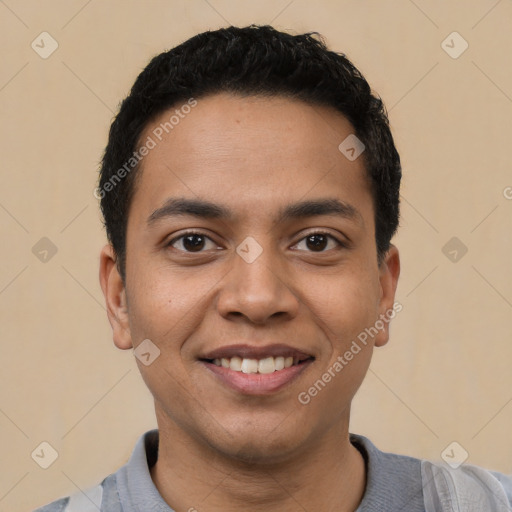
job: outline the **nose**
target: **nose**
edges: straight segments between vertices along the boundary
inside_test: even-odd
[[[255,324],[264,324],[277,317],[291,319],[297,315],[300,303],[287,278],[288,274],[282,261],[278,260],[279,256],[269,249],[264,249],[254,261],[241,257],[238,253],[234,254],[233,266],[224,279],[224,285],[220,291],[217,304],[219,312],[223,317],[233,319],[237,317],[243,317]]]

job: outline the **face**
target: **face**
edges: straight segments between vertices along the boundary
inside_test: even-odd
[[[179,106],[167,111],[147,127],[141,139],[153,138],[156,144],[144,158],[129,214],[127,230],[126,287],[118,274],[110,246],[102,251],[100,276],[117,347],[125,349],[141,346],[151,364],[136,362],[154,398],[160,430],[168,430],[226,456],[243,460],[277,461],[315,448],[319,440],[348,431],[350,404],[368,369],[373,348],[388,342],[388,323],[381,320],[392,311],[399,270],[398,251],[392,246],[379,267],[377,260],[373,203],[362,157],[349,161],[337,147],[354,130],[349,122],[334,110],[284,98],[240,97],[219,93],[202,99],[160,139],[154,135]],[[381,319],[378,332],[361,343],[361,333]]]

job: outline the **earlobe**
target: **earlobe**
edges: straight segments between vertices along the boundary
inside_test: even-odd
[[[117,268],[115,252],[112,245],[108,244],[102,248],[100,256],[100,264],[99,275],[100,283],[105,299],[108,318],[113,331],[113,340],[115,345],[119,348],[125,350],[133,347],[129,326],[129,322],[126,292],[125,286]]]
[[[383,328],[376,337],[374,345],[378,347],[385,345],[389,339],[389,324],[396,314],[397,310],[395,306],[395,295],[400,273],[400,263],[399,252],[395,245],[391,244],[379,268],[379,277],[381,293],[379,308],[379,319],[383,324]]]

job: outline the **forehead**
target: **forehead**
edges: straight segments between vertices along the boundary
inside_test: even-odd
[[[224,203],[229,202],[233,210],[241,214],[250,215],[270,213],[273,208],[282,210],[282,203],[321,196],[337,197],[345,202],[353,204],[363,215],[371,206],[370,190],[362,157],[350,162],[338,149],[341,142],[354,133],[353,127],[345,117],[333,109],[283,97],[239,96],[223,93],[198,99],[194,108],[183,108],[187,103],[178,104],[164,112],[148,125],[141,136],[142,143],[151,139],[155,145],[142,160],[132,206],[143,210],[149,215],[170,197],[202,198]]]

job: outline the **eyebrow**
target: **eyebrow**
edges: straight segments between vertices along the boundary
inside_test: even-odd
[[[166,218],[184,216],[191,216],[206,219],[212,219],[233,220],[235,216],[233,212],[228,208],[222,205],[203,200],[182,198],[169,198],[162,207],[157,209],[148,217],[147,224],[151,226],[161,220]],[[308,200],[290,204],[280,209],[277,216],[277,222],[283,222],[295,219],[301,219],[309,217],[325,215],[335,215],[364,225],[362,216],[356,208],[348,203],[339,200],[335,198],[326,198],[328,199]]]

